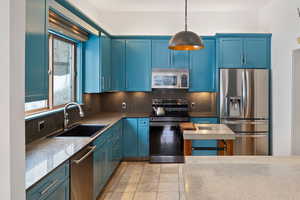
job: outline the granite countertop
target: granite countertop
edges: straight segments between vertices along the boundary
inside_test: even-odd
[[[224,124],[195,124],[196,130],[184,130],[183,132],[183,136],[185,140],[234,140],[235,138],[235,134],[229,127]]]
[[[63,163],[68,160],[74,155],[92,142],[104,132],[113,125],[120,120],[125,117],[149,117],[149,113],[132,113],[128,114],[122,113],[99,113],[83,120],[78,123],[85,124],[96,124],[107,125],[107,127],[99,132],[93,137],[51,137],[45,138],[26,145],[26,171],[25,180],[26,190],[33,186],[36,183]]]
[[[295,200],[300,199],[300,192],[299,188],[300,180],[300,156],[278,157],[254,156],[230,156],[208,157],[186,157],[186,162],[182,167],[182,171],[184,175],[185,199],[204,199],[217,200],[221,199],[240,200]]]

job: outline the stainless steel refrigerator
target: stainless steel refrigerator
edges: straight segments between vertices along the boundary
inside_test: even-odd
[[[269,155],[269,70],[261,69],[220,69],[220,113],[221,123],[227,124],[236,134],[236,139],[234,143],[234,155]]]

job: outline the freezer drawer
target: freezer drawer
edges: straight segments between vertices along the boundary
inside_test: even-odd
[[[236,138],[234,142],[234,155],[258,155],[265,156],[269,155],[269,135],[267,134],[258,134],[254,135],[254,134],[236,133]]]

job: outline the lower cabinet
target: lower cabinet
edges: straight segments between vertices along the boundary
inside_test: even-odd
[[[196,141],[193,141],[192,144],[193,147],[217,147],[217,140],[200,140]],[[191,122],[201,124],[214,124],[218,123],[218,118],[191,118]],[[197,150],[193,150],[192,153],[193,156],[215,156],[219,153],[217,151],[211,150],[205,150],[201,151]]]
[[[98,196],[104,187],[115,170],[122,159],[122,138],[123,124],[122,120],[104,132],[100,137],[95,140],[94,144],[96,147],[94,154],[94,162],[93,166],[94,174],[94,200],[96,200]]]
[[[124,120],[123,139],[123,157],[126,159],[148,159],[149,155],[149,118],[128,118]]]
[[[70,191],[69,186],[69,165],[68,163],[64,163],[59,167],[52,172],[33,187],[26,192],[26,200],[69,200],[69,195]]]

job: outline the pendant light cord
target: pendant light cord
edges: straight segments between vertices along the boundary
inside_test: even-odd
[[[187,0],[185,0],[185,31],[187,31],[187,8],[188,10],[187,5]]]

